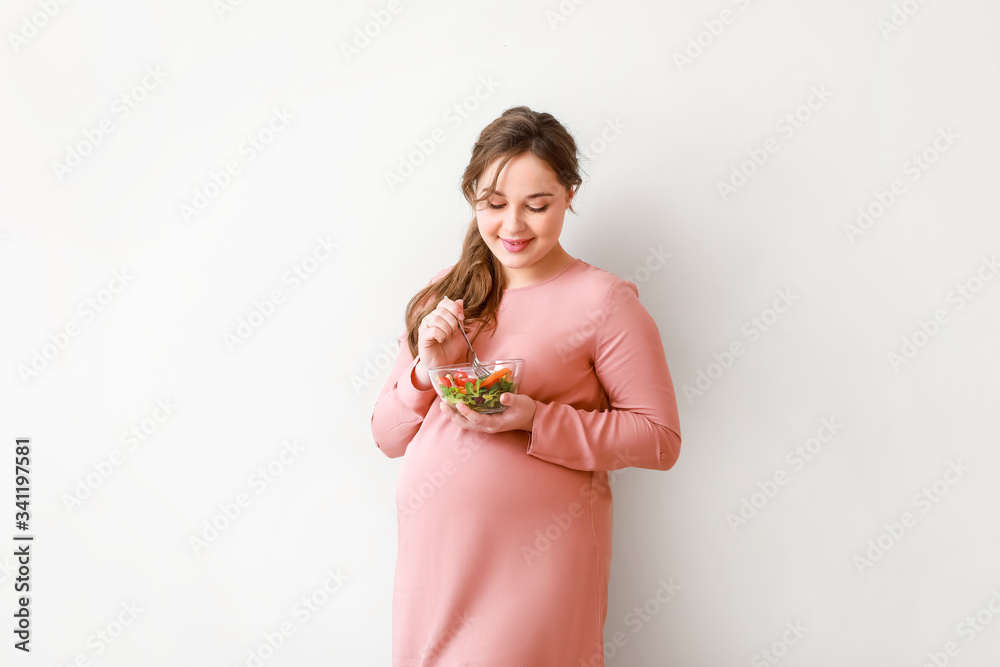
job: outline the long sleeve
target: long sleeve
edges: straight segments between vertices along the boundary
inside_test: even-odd
[[[609,399],[610,410],[598,411],[581,410],[567,404],[537,402],[532,429],[529,435],[528,454],[544,460],[578,470],[612,470],[627,467],[669,470],[679,459],[681,440],[677,402],[660,335],[655,322],[638,298],[638,289],[634,283],[620,279],[609,292],[603,308],[605,314],[595,336],[594,370]]]
[[[414,386],[412,375],[419,359],[410,354],[405,331],[398,338],[399,350],[394,364],[376,402],[371,419],[372,433],[375,443],[384,454],[391,458],[402,456],[406,448],[418,430],[436,396],[434,389],[420,390]]]
[[[374,441],[381,451],[390,458],[401,457],[417,432],[436,396],[434,389],[420,390],[414,385],[412,377],[419,358],[411,355],[407,341],[407,331],[405,330],[396,338],[399,349],[394,363],[376,401],[371,418],[371,428]],[[440,271],[426,284],[430,285],[449,272],[454,264]]]

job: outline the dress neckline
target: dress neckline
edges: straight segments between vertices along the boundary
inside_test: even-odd
[[[516,292],[530,289],[544,285],[553,281],[564,275],[566,273],[573,267],[583,261],[579,258],[575,258],[572,262],[568,264],[565,268],[555,275],[543,281],[530,285],[514,288],[506,288],[503,292]]]

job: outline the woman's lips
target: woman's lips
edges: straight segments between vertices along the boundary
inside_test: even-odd
[[[501,239],[505,249],[510,252],[519,252],[526,248],[532,239],[526,239],[516,243],[512,243],[505,239]]]

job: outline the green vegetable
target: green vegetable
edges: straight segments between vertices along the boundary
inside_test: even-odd
[[[442,385],[439,387],[443,398],[452,404],[463,403],[472,409],[480,412],[505,407],[499,400],[501,394],[509,392],[516,392],[517,386],[506,377],[496,380],[486,387],[482,387],[482,380],[477,378],[475,382],[465,382],[463,387],[459,387]]]

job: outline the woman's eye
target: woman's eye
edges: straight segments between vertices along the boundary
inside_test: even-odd
[[[528,210],[538,213],[543,212],[548,209],[548,205],[540,208],[535,208],[528,206]],[[491,203],[488,205],[493,209],[498,209],[502,208],[507,204],[503,204],[495,205]]]

